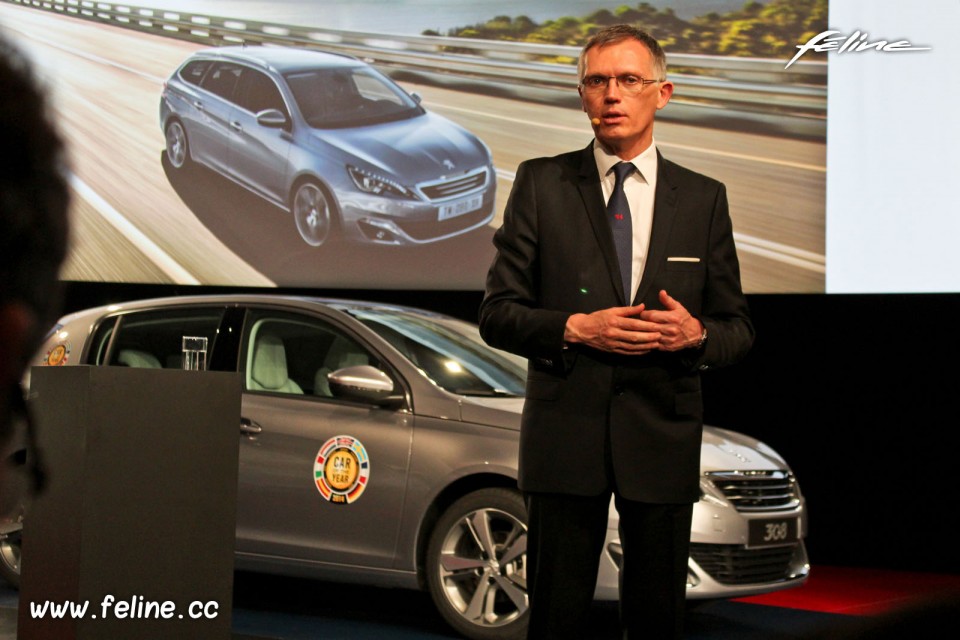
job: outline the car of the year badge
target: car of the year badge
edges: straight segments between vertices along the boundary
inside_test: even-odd
[[[165,139],[164,162],[175,172],[185,173],[194,162],[205,166],[291,213],[302,240],[316,247],[338,237],[360,242],[400,245],[414,245],[442,240],[482,227],[492,220],[497,179],[488,147],[474,135],[448,119],[424,109],[418,94],[410,94],[369,64],[349,56],[291,47],[231,46],[198,51],[190,56],[164,84],[160,104],[160,123]]]

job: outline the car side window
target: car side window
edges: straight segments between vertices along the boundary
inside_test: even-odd
[[[358,365],[372,365],[379,368],[379,360],[367,349],[345,332],[331,324],[318,319],[290,314],[260,312],[252,314],[246,341],[246,388],[251,391],[257,391],[331,398],[336,396],[330,387],[328,374],[341,368]]]
[[[106,366],[123,366],[141,368],[182,368],[182,339],[186,336],[207,337],[208,353],[213,350],[217,332],[223,313],[223,309],[194,308],[190,309],[168,309],[157,311],[132,312],[109,319],[99,325],[91,342],[93,346],[89,359],[91,364]]]
[[[218,63],[201,79],[200,87],[228,100],[232,100],[242,71],[242,67],[238,65],[230,63]]]
[[[208,60],[196,60],[184,65],[180,72],[180,77],[187,83],[199,86],[204,75],[212,62]]]
[[[237,96],[236,104],[252,113],[257,114],[268,109],[276,109],[289,117],[287,109],[281,94],[273,80],[267,75],[254,69],[246,68],[241,75],[239,89]]]

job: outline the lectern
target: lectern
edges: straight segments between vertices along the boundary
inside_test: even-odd
[[[231,625],[241,383],[239,375],[219,372],[111,367],[35,367],[31,373],[30,405],[36,422],[38,447],[48,473],[47,489],[30,502],[24,521],[18,625],[18,639],[84,640],[163,639],[229,640]],[[55,606],[62,614],[54,619]]]

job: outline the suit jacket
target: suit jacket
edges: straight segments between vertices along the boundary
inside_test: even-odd
[[[724,185],[664,159],[659,153],[653,224],[647,260],[634,302],[659,309],[658,293],[663,288],[702,322],[709,332],[705,348],[622,357],[578,345],[564,346],[563,333],[569,315],[626,305],[614,243],[591,145],[581,151],[527,161],[519,166],[502,225],[493,238],[497,252],[489,272],[480,313],[480,330],[487,343],[530,359],[520,441],[520,489],[594,496],[614,486],[628,499],[662,503],[695,502],[699,497],[698,479],[702,422],[701,369],[734,363],[748,351],[754,335],[742,289]]]

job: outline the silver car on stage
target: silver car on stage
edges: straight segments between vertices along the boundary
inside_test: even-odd
[[[489,149],[481,140],[452,121],[424,109],[417,94],[410,94],[367,63],[349,56],[293,47],[233,46],[201,50],[191,55],[164,84],[160,102],[160,124],[166,139],[165,161],[176,172],[183,172],[193,163],[200,163],[290,212],[304,242],[317,247],[339,235],[358,242],[415,245],[449,238],[486,225],[493,217],[496,177]]]
[[[63,317],[37,357],[38,366],[76,365],[181,368],[183,336],[208,338],[207,368],[240,373],[244,382],[241,413],[236,567],[248,570],[428,590],[442,616],[463,636],[480,639],[524,637],[526,622],[526,514],[516,483],[519,427],[526,373],[525,361],[484,345],[474,324],[428,311],[388,304],[269,295],[228,295],[156,299],[88,310]],[[702,440],[701,500],[694,507],[687,591],[689,599],[720,598],[758,594],[801,585],[808,576],[806,507],[799,486],[786,462],[771,448],[738,432],[706,427]],[[596,592],[597,599],[616,600],[620,553],[616,511],[612,507]],[[19,530],[7,522],[0,544],[3,571],[15,579],[19,564]]]

